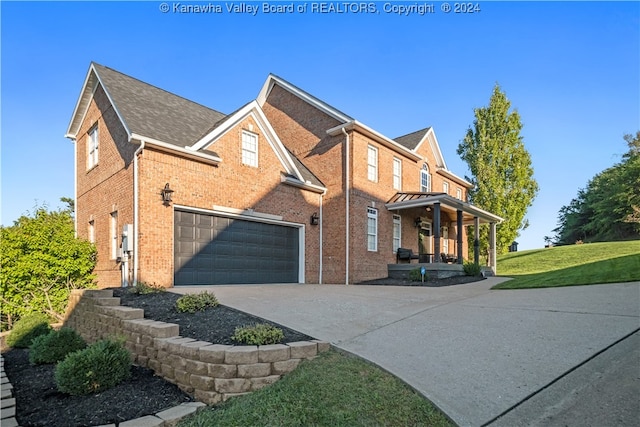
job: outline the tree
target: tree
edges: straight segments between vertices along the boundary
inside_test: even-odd
[[[504,253],[519,234],[519,230],[523,230],[529,226],[525,218],[526,211],[531,205],[538,191],[538,186],[533,176],[533,169],[530,156],[523,143],[523,139],[520,133],[522,126],[517,110],[510,112],[511,103],[496,83],[488,107],[474,109],[475,119],[473,128],[469,128],[463,141],[459,144],[457,152],[468,165],[472,176],[465,178],[472,183],[473,187],[469,192],[469,200],[479,207],[502,217],[504,221],[497,225],[496,247],[497,253]],[[488,230],[486,226],[480,228],[480,253],[486,255],[488,251]],[[470,232],[470,243],[474,233]]]
[[[96,262],[96,250],[93,243],[75,238],[73,218],[69,209],[49,212],[45,206],[36,207],[33,215],[23,215],[12,226],[0,228],[1,235],[0,246],[1,259],[0,278],[2,328],[9,326],[21,316],[34,312],[45,313],[53,319],[62,320],[71,288],[92,287],[94,278],[91,274]]]
[[[557,232],[557,240],[559,244],[572,244],[579,240],[587,242],[618,240],[636,238],[640,238],[640,174],[640,130],[635,136],[629,135],[624,136],[629,148],[628,152],[623,155],[621,162],[597,174],[588,182],[587,187],[578,191],[578,197],[572,200],[570,204],[561,208],[558,217],[558,227],[552,231]]]

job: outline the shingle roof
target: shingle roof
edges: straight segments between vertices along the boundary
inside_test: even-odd
[[[192,144],[216,123],[223,119],[227,115],[181,97],[121,73],[108,67],[93,63],[94,68],[130,132],[182,147]]]
[[[432,127],[428,127],[423,129],[410,133],[406,135],[395,138],[394,139],[397,143],[411,150],[415,149],[422,140],[426,134]]]
[[[291,151],[287,149],[288,153],[292,159],[295,165],[300,172],[304,181],[312,184],[316,186],[325,187],[323,183],[299,160]]]

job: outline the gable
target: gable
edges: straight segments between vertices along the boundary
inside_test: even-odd
[[[274,154],[284,174],[283,180],[288,183],[308,188],[313,191],[324,192],[325,188],[320,180],[315,177],[291,152],[287,150],[272,127],[264,113],[256,101],[252,101],[232,114],[228,116],[194,144],[185,148],[194,152],[211,152],[220,153],[223,163],[225,160],[224,151],[228,148],[220,146],[229,140],[231,144],[241,144],[239,129],[261,135],[261,147],[268,147]],[[224,138],[229,134],[233,134],[232,139]],[[240,152],[236,148],[235,153]]]
[[[226,115],[141,81],[109,68],[92,62],[90,67],[69,125],[66,136],[75,139],[86,114],[89,105],[98,85],[102,86],[119,119],[127,132],[128,138],[147,139],[160,141],[180,147],[184,147],[192,144],[215,123],[223,119]]]

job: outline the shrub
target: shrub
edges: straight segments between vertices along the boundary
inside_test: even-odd
[[[422,281],[422,277],[421,270],[420,268],[415,268],[409,272],[409,280],[418,282]],[[428,277],[428,273],[425,273],[425,277],[424,278],[425,282],[427,281]]]
[[[28,348],[36,337],[48,334],[51,329],[49,322],[49,318],[45,315],[41,313],[31,313],[22,317],[16,322],[7,339],[7,344],[9,347],[24,348]]]
[[[470,262],[465,262],[463,265],[463,269],[466,275],[469,276],[480,276],[482,272],[481,266],[479,264]]]
[[[185,312],[194,313],[197,311],[201,311],[209,307],[215,307],[219,305],[219,302],[214,294],[205,291],[198,294],[189,294],[181,296],[176,302],[176,309],[180,312]]]
[[[284,338],[284,332],[279,328],[264,323],[262,324],[257,324],[250,326],[237,327],[231,340],[250,345],[256,345],[279,344]]]
[[[118,342],[107,340],[102,340],[88,347],[70,354],[62,361],[57,364],[54,375],[56,384],[59,391],[73,395],[81,395],[99,392],[111,388],[129,377],[131,372],[131,362],[129,352]]]
[[[150,285],[143,282],[138,282],[130,288],[129,287],[129,292],[138,295],[146,295],[148,294],[164,292],[165,288],[162,287],[155,284]]]
[[[29,359],[32,364],[36,364],[55,363],[64,359],[67,354],[83,349],[87,346],[84,340],[74,329],[64,327],[57,331],[51,331],[46,335],[42,335],[34,339],[29,349]]]
[[[71,289],[94,287],[92,274],[96,261],[96,248],[92,243],[75,237],[74,220],[70,209],[59,211],[48,211],[46,206],[40,206],[31,214],[22,216],[10,227],[0,226],[0,287],[2,298],[0,309],[3,326],[6,321],[10,330],[14,321],[27,314],[34,312],[47,313],[58,321],[63,320]]]

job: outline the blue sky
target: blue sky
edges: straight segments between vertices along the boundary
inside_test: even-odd
[[[595,174],[619,161],[626,148],[622,135],[640,130],[640,2],[478,2],[481,11],[471,14],[441,12],[442,2],[434,2],[434,13],[406,16],[385,12],[385,2],[375,2],[376,13],[311,13],[314,2],[307,2],[307,13],[244,14],[226,12],[227,2],[179,2],[183,5],[221,5],[223,13],[174,13],[172,0],[167,13],[161,12],[161,2],[1,2],[1,147],[2,225],[8,225],[40,202],[56,209],[62,196],[74,197],[73,144],[64,136],[91,60],[228,114],[256,97],[268,74],[273,72],[391,138],[433,125],[449,170],[463,177],[468,169],[456,154],[456,147],[474,121],[473,108],[487,106],[494,83],[499,83],[522,118],[524,145],[531,154],[540,191],[527,216],[532,225],[519,236],[520,250],[544,247],[544,239],[556,225],[558,213]],[[423,2],[394,2],[405,6]],[[261,8],[263,2],[244,2]]]

